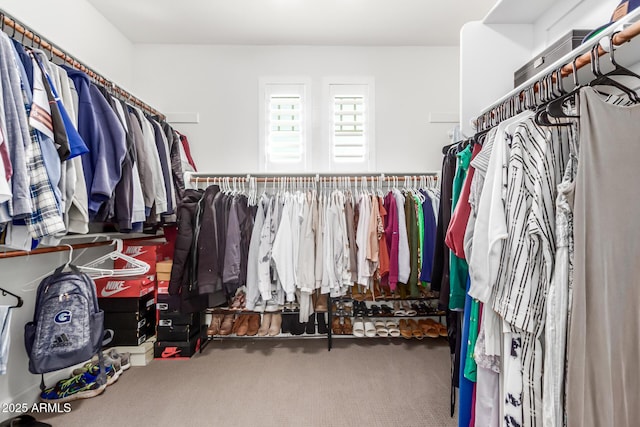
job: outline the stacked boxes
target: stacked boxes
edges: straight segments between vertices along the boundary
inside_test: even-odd
[[[145,277],[139,278],[108,278],[95,280],[99,296],[98,300],[100,308],[105,312],[104,326],[107,338],[111,336],[110,346],[139,346],[148,338],[155,335],[155,325],[156,315],[155,306],[154,283]]]
[[[202,326],[206,321],[204,312],[183,313],[179,311],[173,310],[175,304],[170,304],[171,297],[168,293],[169,282],[172,265],[170,261],[157,263],[158,284],[156,289],[157,295],[157,316],[158,320],[157,333],[154,354],[155,358],[189,358],[199,350],[203,333],[207,328]],[[167,280],[160,280],[162,278]]]

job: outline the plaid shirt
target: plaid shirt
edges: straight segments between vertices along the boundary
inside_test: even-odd
[[[46,170],[40,144],[42,134],[31,126],[30,131],[31,140],[25,154],[28,174],[30,178],[30,193],[33,211],[24,219],[32,238],[38,240],[44,237],[64,233],[66,229],[59,204],[56,199],[53,188]],[[20,82],[27,116],[31,114],[31,102],[32,98],[23,81]]]

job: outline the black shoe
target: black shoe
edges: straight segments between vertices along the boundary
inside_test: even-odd
[[[306,324],[305,330],[306,334],[313,335],[315,335],[316,331],[316,326],[315,321],[316,315],[312,314],[309,318],[307,323]]]
[[[326,320],[325,313],[317,313],[317,317],[318,331],[319,334],[327,334],[328,332],[328,326],[326,322]]]
[[[291,315],[291,331],[290,331],[292,335],[300,335],[304,334],[306,327],[306,323],[301,323],[299,320],[299,316],[297,313],[293,315]]]
[[[282,319],[282,323],[281,327],[282,333],[292,333],[292,325],[294,316],[298,316],[296,314],[284,313],[283,311]]]

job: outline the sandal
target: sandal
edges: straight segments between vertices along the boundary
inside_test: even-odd
[[[361,293],[359,287],[359,285],[355,284],[352,287],[352,298],[356,301],[363,301],[364,299],[364,294]]]
[[[374,316],[375,317],[380,316],[381,312],[381,311],[380,307],[374,304],[375,305],[372,305],[370,309],[373,317]]]
[[[408,321],[411,331],[412,337],[422,340],[424,336],[422,330],[414,318]]]
[[[418,315],[423,316],[427,315],[429,313],[429,309],[425,303],[423,302],[421,302],[417,304],[418,311]]]
[[[335,335],[342,335],[343,333],[343,328],[340,322],[340,318],[338,317],[333,317],[332,324],[332,334]]]
[[[383,304],[379,307],[381,308],[381,312],[383,316],[393,316],[393,311],[391,307],[386,304]]]
[[[365,335],[365,329],[364,320],[361,318],[356,318],[356,319],[353,324],[352,332],[355,337],[364,337]]]
[[[393,337],[399,337],[400,335],[400,329],[398,328],[398,324],[393,321],[387,321],[386,323],[386,327],[388,331],[388,336]]]
[[[399,324],[399,328],[401,336],[406,339],[411,339],[412,337],[412,330],[407,319],[402,319]]]
[[[405,316],[407,315],[400,301],[394,301],[393,305],[394,309],[394,316]]]
[[[435,323],[432,319],[421,319],[418,323],[423,332],[424,336],[431,338],[437,338],[439,335],[439,329]]]
[[[343,329],[343,334],[348,335],[354,334],[353,333],[353,326],[350,317],[345,317],[344,320],[344,324],[342,325]]]
[[[403,309],[405,313],[405,315],[410,316],[416,316],[417,314],[417,310],[413,309],[410,303],[406,301],[403,301],[402,304]]]
[[[376,336],[376,332],[377,332],[376,328],[374,324],[371,320],[367,319],[364,323],[364,332],[365,336],[371,338]]]
[[[383,320],[376,320],[374,324],[376,330],[376,334],[381,337],[387,337],[389,334],[386,324]]]

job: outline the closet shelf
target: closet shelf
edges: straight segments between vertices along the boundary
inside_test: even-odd
[[[211,341],[236,340],[248,340],[255,339],[253,340],[276,339],[317,339],[321,338],[326,339],[328,334],[308,334],[294,335],[290,333],[281,333],[275,336],[245,336],[229,335],[225,336],[219,335],[208,336],[208,340]]]
[[[368,318],[374,318],[397,319],[409,319],[431,317],[438,317],[445,316],[447,312],[441,311],[437,311],[439,312],[435,312],[424,314],[420,314],[413,316],[409,316],[379,315],[370,315],[372,316],[367,315],[363,316],[359,315],[357,316],[351,313],[346,313],[342,314],[332,313],[332,316],[337,317],[349,317],[353,318],[357,317]]]

